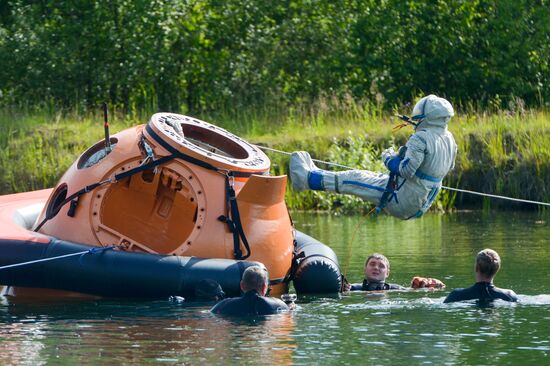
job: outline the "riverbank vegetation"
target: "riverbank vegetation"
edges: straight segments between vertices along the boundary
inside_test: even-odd
[[[107,2],[96,0],[48,0],[44,1],[4,0],[0,7],[0,105],[24,108],[49,107],[86,111],[105,101],[129,113],[145,110],[166,110],[202,115],[206,112],[265,106],[289,108],[331,96],[376,102],[388,110],[421,94],[434,93],[448,98],[455,105],[505,108],[518,97],[530,107],[542,106],[550,101],[550,52],[549,29],[550,7],[547,0],[434,0],[387,1],[383,0],[290,0],[271,2],[260,0],[112,0]]]
[[[62,173],[83,149],[103,136],[98,107],[104,100],[112,108],[114,132],[138,123],[144,123],[155,110],[185,113],[221,126],[256,143],[283,151],[308,150],[317,158],[360,168],[383,170],[378,157],[383,147],[405,143],[410,129],[392,133],[395,112],[408,113],[417,97],[431,92],[451,101],[458,113],[450,125],[460,148],[457,166],[444,183],[448,186],[549,202],[549,175],[550,39],[550,7],[547,0],[403,1],[367,0],[293,0],[273,2],[258,0],[121,0],[45,1],[5,0],[0,6],[0,194],[53,186]],[[313,192],[299,193],[288,192],[287,200],[292,208],[329,209],[340,212],[371,209],[355,198]],[[520,207],[514,204],[444,191],[436,205],[440,209],[455,207]],[[270,152],[274,174],[286,173],[288,155]]]
[[[550,202],[550,157],[548,113],[544,111],[519,110],[490,113],[459,114],[451,120],[450,129],[455,136],[459,149],[456,167],[443,182],[446,186],[539,201]],[[399,122],[391,115],[380,111],[375,106],[337,103],[333,102],[320,103],[315,109],[289,111],[284,115],[270,115],[258,112],[241,113],[231,118],[226,114],[201,118],[218,125],[259,145],[284,152],[307,150],[317,159],[356,168],[385,171],[379,157],[383,148],[392,145],[397,147],[406,142],[412,130],[408,127],[393,133],[392,128]],[[16,115],[3,111],[0,115],[0,172],[0,193],[4,194],[44,188],[53,186],[68,167],[86,148],[103,137],[102,115],[48,114]],[[372,208],[358,198],[321,192],[293,192],[290,188],[287,192],[287,204],[294,209],[331,210],[335,212],[368,211]],[[444,189],[434,207],[440,210],[471,207],[492,207],[533,208],[534,206],[487,199],[478,196],[460,195]],[[148,117],[131,117],[118,113],[113,118],[111,128],[114,133],[127,127],[146,122]],[[266,152],[272,161],[272,174],[286,174],[288,169],[288,154],[267,150]],[[326,169],[343,169],[318,163],[319,167]]]

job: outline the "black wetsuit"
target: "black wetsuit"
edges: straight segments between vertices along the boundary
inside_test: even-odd
[[[514,291],[506,289],[502,289],[495,287],[492,283],[486,282],[479,282],[468,288],[462,288],[453,290],[443,302],[446,303],[469,300],[477,300],[481,302],[490,302],[496,299],[513,302],[517,302],[518,298]]]
[[[252,290],[237,298],[231,298],[223,300],[215,305],[211,310],[213,313],[225,315],[238,316],[250,316],[275,314],[279,312],[289,310],[289,307],[281,300],[276,298],[261,296],[259,294],[256,290]]]
[[[401,290],[405,288],[396,284],[390,284],[383,282],[379,282],[369,283],[366,279],[360,284],[352,284],[350,288],[350,291],[373,291],[396,290]]]

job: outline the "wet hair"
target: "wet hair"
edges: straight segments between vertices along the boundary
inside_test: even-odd
[[[365,263],[365,266],[367,266],[369,261],[372,259],[376,259],[381,261],[384,262],[389,272],[390,268],[390,264],[388,258],[383,255],[378,253],[374,253],[368,257]]]
[[[497,252],[491,249],[484,249],[477,254],[476,261],[476,270],[483,275],[491,278],[494,277],[500,268],[501,261],[500,257]]]
[[[196,300],[209,301],[217,301],[223,299],[225,295],[219,283],[214,280],[210,279],[204,279],[199,281],[195,289],[195,296]]]
[[[268,282],[268,277],[267,272],[264,268],[257,266],[253,266],[246,269],[243,274],[242,281],[241,281],[245,291],[255,290],[260,291],[263,286],[267,286]]]

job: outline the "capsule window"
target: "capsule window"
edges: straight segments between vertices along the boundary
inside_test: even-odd
[[[83,169],[88,168],[97,164],[103,160],[116,146],[118,139],[111,136],[110,141],[111,149],[107,150],[105,147],[105,141],[100,141],[95,144],[83,153],[79,160],[77,164],[77,169]]]
[[[64,183],[57,187],[57,188],[50,200],[46,212],[46,217],[52,217],[56,215],[62,207],[63,202],[67,198],[68,186]]]

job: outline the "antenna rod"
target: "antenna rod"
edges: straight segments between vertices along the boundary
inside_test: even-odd
[[[104,121],[105,144],[105,149],[107,153],[111,152],[110,134],[109,131],[108,114],[107,103],[103,101],[102,105],[103,109]]]

